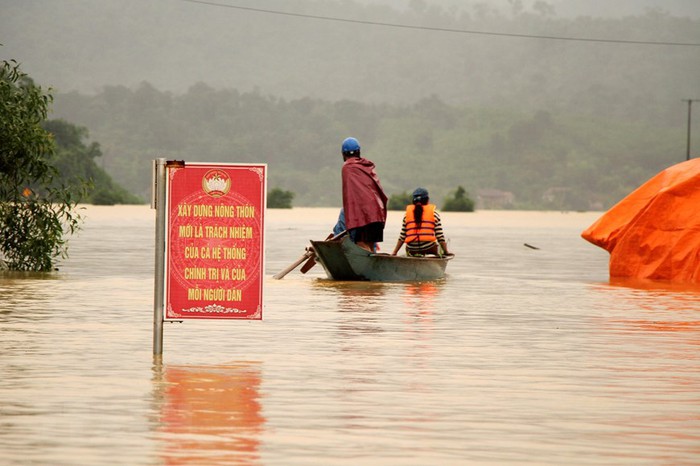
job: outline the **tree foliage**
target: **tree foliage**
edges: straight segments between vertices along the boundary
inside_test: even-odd
[[[472,212],[474,211],[474,202],[468,195],[465,189],[461,186],[460,186],[445,199],[442,210],[447,211]]]
[[[60,182],[70,186],[85,186],[86,192],[82,202],[98,205],[135,204],[144,202],[139,198],[131,194],[112,180],[110,176],[103,169],[97,165],[96,159],[102,156],[99,143],[93,142],[86,146],[84,139],[88,139],[88,130],[84,127],[79,127],[61,119],[45,121],[43,127],[52,134],[56,145],[55,160],[53,164],[58,173],[57,178]]]
[[[412,197],[411,193],[404,191],[397,194],[390,195],[387,206],[388,210],[402,211],[406,209],[406,206],[412,204]]]
[[[268,193],[267,202],[267,208],[279,208],[292,209],[292,201],[294,197],[294,193],[290,191],[283,190],[279,188],[274,188]]]
[[[55,148],[52,137],[41,125],[46,118],[49,105],[52,98],[23,73],[16,62],[3,61],[0,71],[0,255],[6,266],[12,270],[49,271],[53,269],[57,258],[66,257],[67,251],[66,235],[74,233],[80,226],[80,218],[75,209],[80,197],[80,189],[57,186],[55,182],[57,171],[51,163]]]

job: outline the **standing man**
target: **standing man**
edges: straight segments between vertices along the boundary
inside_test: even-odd
[[[373,162],[360,156],[360,145],[357,139],[350,137],[343,141],[341,149],[344,162],[342,169],[342,184],[343,206],[346,226],[352,240],[359,246],[373,253],[375,243],[383,241],[383,232],[387,216],[387,197],[382,188]]]

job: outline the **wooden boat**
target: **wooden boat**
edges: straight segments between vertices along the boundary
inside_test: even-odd
[[[330,279],[337,280],[401,281],[422,281],[439,279],[444,277],[447,264],[454,256],[450,255],[441,257],[433,256],[420,257],[394,256],[383,253],[371,253],[361,248],[345,236],[339,239],[320,241],[311,241],[318,262],[322,265]]]

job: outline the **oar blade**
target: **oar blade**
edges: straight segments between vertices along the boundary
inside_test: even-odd
[[[313,256],[307,260],[305,264],[301,267],[300,272],[303,274],[307,273],[308,271],[316,265],[316,260],[315,256]]]

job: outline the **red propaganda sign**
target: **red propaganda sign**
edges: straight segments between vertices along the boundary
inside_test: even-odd
[[[183,166],[168,165],[167,170],[167,197],[165,279],[165,319],[262,319],[264,263],[264,222],[266,187],[266,165],[240,164],[206,164],[188,163]]]

